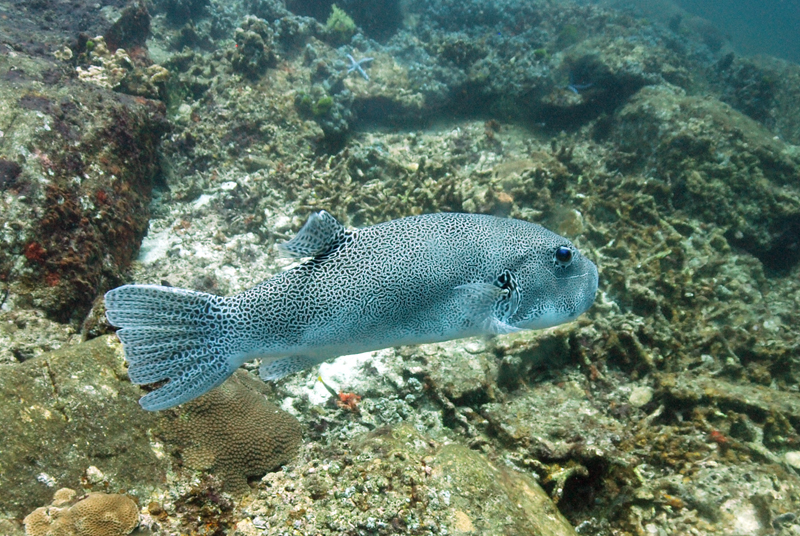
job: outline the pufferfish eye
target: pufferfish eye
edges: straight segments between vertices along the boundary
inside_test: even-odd
[[[562,266],[567,266],[571,262],[573,257],[573,253],[572,249],[567,246],[561,246],[555,249],[554,256],[556,263]]]

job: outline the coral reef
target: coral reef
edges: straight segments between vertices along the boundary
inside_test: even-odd
[[[800,69],[779,59],[741,57],[710,22],[686,16],[669,2],[558,2],[505,0],[336,1],[351,20],[340,35],[326,27],[332,3],[266,0],[136,2],[75,0],[67,13],[51,0],[6,5],[0,33],[9,50],[0,57],[0,395],[0,424],[7,432],[0,467],[0,533],[21,534],[20,520],[64,485],[84,493],[126,490],[142,504],[143,532],[170,534],[256,534],[532,533],[539,514],[559,512],[581,534],[796,534],[800,529],[800,433],[799,286],[800,172]],[[577,322],[548,331],[396,349],[338,359],[267,386],[251,382],[252,364],[210,397],[216,408],[190,406],[156,416],[143,411],[102,318],[101,291],[123,281],[174,284],[229,296],[287,267],[271,246],[292,237],[310,212],[322,209],[357,227],[421,212],[466,211],[527,218],[571,238],[601,269],[601,287],[595,307]],[[286,426],[286,443],[276,449],[265,429],[276,414]],[[307,440],[299,446],[298,424],[264,403],[264,396],[295,416]],[[81,336],[100,338],[70,348]],[[269,460],[285,446],[282,461]]]
[[[76,61],[78,65],[76,69],[78,77],[82,81],[96,85],[100,87],[117,91],[128,94],[150,98],[158,98],[162,96],[165,90],[165,84],[169,77],[169,72],[161,66],[144,62],[134,62],[126,51],[121,48],[116,48],[112,54],[102,35],[85,42]]]
[[[126,536],[132,532],[139,523],[139,511],[135,502],[126,495],[98,493],[91,493],[83,497],[75,498],[75,491],[67,488],[57,490],[50,506],[38,508],[24,518],[26,536]]]
[[[250,16],[244,20],[241,27],[236,29],[234,36],[236,43],[236,50],[231,61],[233,69],[252,79],[258,79],[268,67],[274,66],[275,58],[273,51],[273,33],[270,27],[261,19]]]

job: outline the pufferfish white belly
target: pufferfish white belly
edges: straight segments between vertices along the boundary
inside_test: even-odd
[[[479,335],[496,335],[527,329],[540,329],[573,320],[593,305],[598,283],[598,269],[568,240],[536,224],[513,219],[471,214],[447,213],[413,216],[355,230],[346,229],[329,212],[314,213],[295,237],[279,247],[284,253],[306,261],[234,296],[224,297],[180,288],[133,284],[114,289],[105,294],[106,314],[123,345],[131,381],[137,384],[165,383],[139,400],[145,410],[161,410],[189,401],[219,385],[247,360],[262,358],[260,376],[270,381],[334,357],[401,345],[428,343]]]

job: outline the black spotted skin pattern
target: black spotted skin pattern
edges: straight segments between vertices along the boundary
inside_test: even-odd
[[[597,282],[596,267],[576,251],[569,267],[559,267],[553,257],[558,246],[574,247],[569,241],[533,223],[481,215],[442,213],[405,218],[357,230],[342,231],[328,251],[251,289],[229,299],[243,358],[261,355],[301,355],[320,361],[331,357],[404,344],[415,344],[490,333],[491,325],[481,320],[492,314],[492,307],[483,312],[473,310],[477,304],[457,288],[471,283],[495,284],[502,275],[512,273],[521,296],[516,313],[506,320],[509,325],[523,329],[540,317],[556,315],[553,324],[570,320],[588,308],[594,298]]]

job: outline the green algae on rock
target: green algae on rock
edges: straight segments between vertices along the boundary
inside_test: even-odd
[[[5,490],[0,499],[0,515],[20,518],[39,506],[49,502],[55,488],[68,487],[100,491],[125,489],[144,498],[164,480],[167,468],[152,446],[148,431],[156,422],[155,418],[140,409],[136,401],[140,395],[139,389],[127,381],[119,346],[113,336],[104,336],[80,345],[68,346],[17,365],[0,367],[0,427],[5,433],[3,454],[0,458],[0,486]],[[90,466],[99,469],[104,477],[93,484],[86,477]]]

